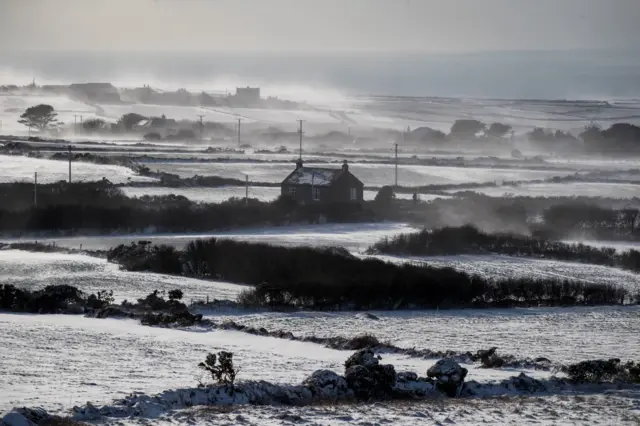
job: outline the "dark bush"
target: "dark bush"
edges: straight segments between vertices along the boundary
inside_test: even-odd
[[[233,364],[233,355],[231,352],[221,351],[216,354],[210,353],[208,354],[205,361],[200,363],[198,367],[208,372],[211,376],[214,383],[219,384],[228,385],[233,388],[237,372]]]
[[[484,233],[471,226],[464,226],[456,228],[443,228],[435,230],[425,230],[410,234],[402,234],[379,241],[370,249],[375,252],[400,255],[430,256],[470,254],[484,254],[488,253],[515,256],[535,257],[565,261],[575,261],[592,264],[618,267],[640,272],[640,251],[632,250],[621,253],[612,248],[598,248],[581,244],[571,244],[550,241],[545,239],[505,233],[493,234]],[[605,215],[610,213],[603,209]]]
[[[640,383],[640,363],[628,362],[622,365],[619,359],[611,359],[607,360],[594,360],[584,361],[566,366],[560,369],[567,374],[570,380],[580,383],[595,383],[617,381],[636,383]]]
[[[91,294],[87,299],[87,306],[92,309],[102,309],[114,303],[113,291],[100,290],[95,294]]]
[[[159,133],[155,132],[149,132],[144,135],[144,140],[147,141],[158,141],[162,139],[161,135]]]
[[[6,284],[0,286],[0,308],[14,312],[23,312],[49,314],[52,313],[63,313],[67,311],[71,305],[85,306],[85,301],[84,294],[76,288],[68,285],[50,285],[40,290],[30,291],[16,288],[12,285]]]
[[[168,296],[170,300],[180,300],[183,298],[183,294],[182,290],[178,289],[173,289],[175,290],[171,290],[168,292]]]
[[[241,295],[239,301],[244,305],[278,308],[298,307],[328,310],[346,309],[463,307],[552,305],[593,304],[618,304],[631,297],[624,289],[610,285],[548,279],[513,279],[494,281],[456,271],[450,268],[435,268],[427,266],[388,263],[375,259],[362,259],[327,248],[317,249],[305,247],[284,247],[217,239],[209,239],[188,245],[187,251],[178,255],[188,275],[232,281],[256,286]],[[131,262],[126,255],[113,256],[110,251],[110,259],[118,261],[125,269],[140,267],[135,246],[126,250],[135,258]],[[143,264],[153,272],[160,272],[166,269],[157,261],[147,261]],[[146,253],[154,253],[153,249],[145,249]]]

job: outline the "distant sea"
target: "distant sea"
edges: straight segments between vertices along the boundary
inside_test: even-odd
[[[572,51],[498,52],[463,54],[384,53],[378,54],[323,54],[311,55],[289,54],[173,53],[63,52],[0,52],[0,84],[30,82],[33,77],[38,84],[96,81],[110,81],[117,85],[136,86],[144,84],[167,89],[183,88],[216,91],[235,90],[235,86],[259,85],[265,88],[266,95],[279,95],[283,97],[319,97],[337,95],[374,95],[520,99],[625,100],[640,100],[640,51],[617,51]]]

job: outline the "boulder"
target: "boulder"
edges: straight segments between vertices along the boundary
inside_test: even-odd
[[[507,386],[508,387],[513,387],[519,391],[523,391],[533,393],[546,391],[547,387],[541,382],[521,372],[520,375],[516,377],[512,377]]]
[[[89,421],[101,419],[101,414],[97,407],[96,407],[88,401],[85,406],[81,407],[75,407],[71,410],[74,412],[73,418],[77,420]]]
[[[464,384],[464,379],[469,371],[462,367],[456,362],[450,359],[442,359],[427,370],[427,376],[434,379],[436,383],[436,388],[450,397],[455,397],[459,395]]]
[[[14,411],[20,414],[30,421],[36,424],[44,423],[52,421],[52,416],[44,409],[40,407],[31,408],[23,407],[21,408],[14,409]]]
[[[3,416],[1,422],[0,420],[0,425],[5,426],[35,426],[35,424],[29,420],[24,416],[17,412],[13,411]]]
[[[396,382],[396,373],[393,365],[378,365],[378,358],[363,357],[365,358],[361,360],[363,364],[354,363],[346,368],[345,379],[349,387],[354,393],[356,397],[363,399],[369,399],[373,397],[385,396],[391,394]],[[364,351],[360,351],[355,354],[357,354]]]
[[[342,398],[352,393],[344,377],[340,376],[334,372],[329,370],[317,370],[310,376],[301,383],[310,389],[313,395],[325,399],[337,399]]]
[[[397,374],[397,381],[400,382],[417,381],[418,379],[418,375],[414,372],[401,372]]]
[[[349,387],[354,393],[356,397],[363,399],[370,399],[373,395],[373,390],[376,385],[374,376],[368,367],[360,365],[354,365],[346,369],[345,379]]]
[[[367,368],[377,366],[380,358],[375,355],[372,349],[361,349],[356,352],[348,358],[345,362],[345,368],[348,369],[354,366],[362,366]]]

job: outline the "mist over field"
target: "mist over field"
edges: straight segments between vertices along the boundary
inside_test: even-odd
[[[640,361],[637,357],[640,313],[640,4],[635,0],[49,0],[0,0],[0,426],[209,424],[214,425],[368,424],[421,425],[613,424],[631,426],[639,424]]]

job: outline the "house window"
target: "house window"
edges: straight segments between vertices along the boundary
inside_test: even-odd
[[[289,195],[293,198],[297,197],[296,196],[296,187],[290,187],[289,190]]]
[[[313,200],[315,201],[319,201],[320,199],[320,188],[315,188],[314,186],[313,191]]]
[[[350,200],[353,201],[357,201],[357,188],[350,188]]]

